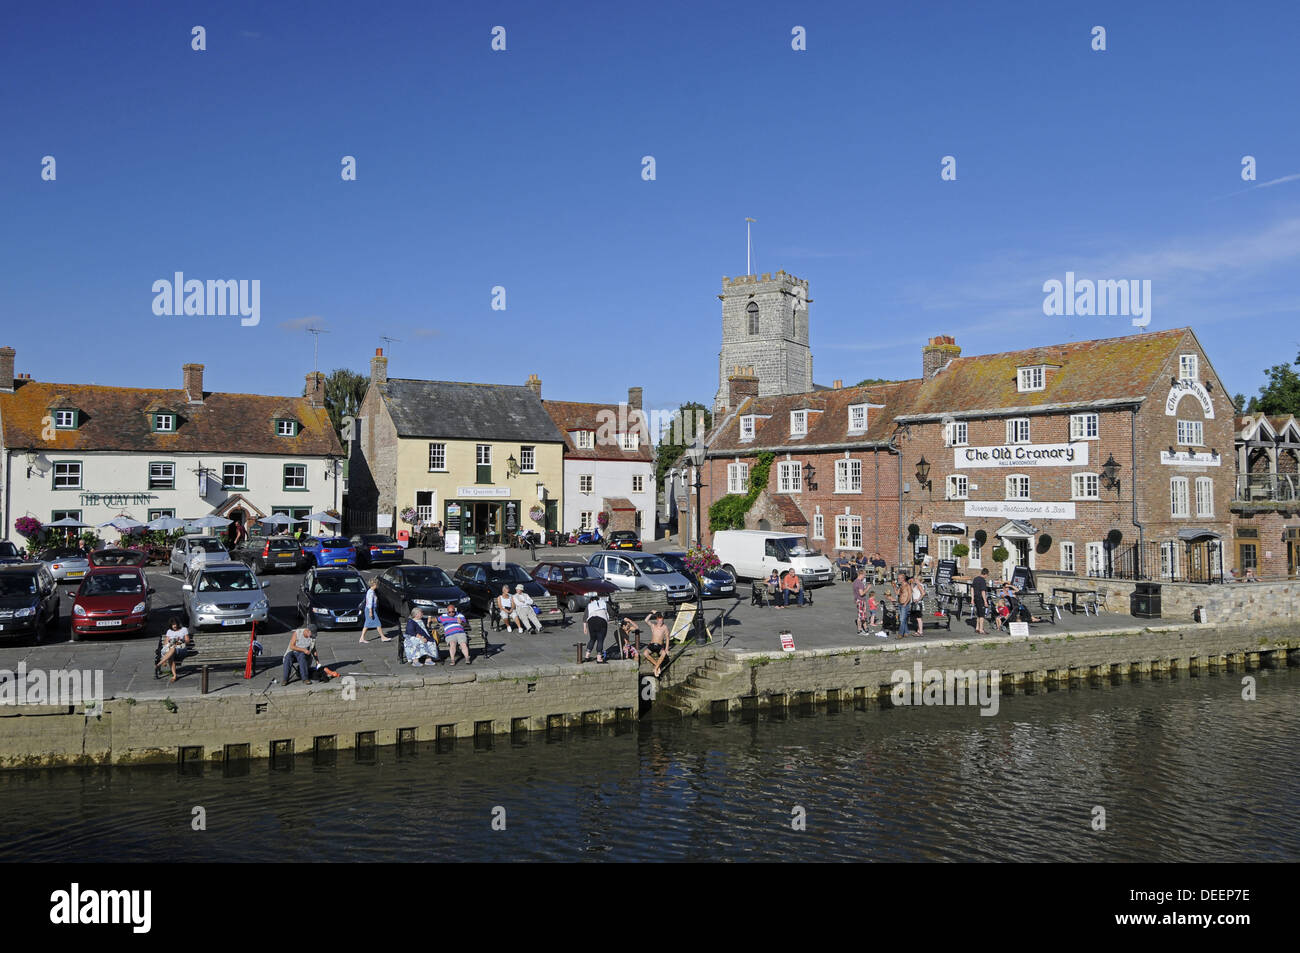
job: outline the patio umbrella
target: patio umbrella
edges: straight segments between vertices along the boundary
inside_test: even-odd
[[[219,528],[227,526],[232,522],[231,520],[211,515],[207,515],[199,518],[184,520],[188,525],[205,528]]]
[[[92,525],[68,517],[46,524],[48,527],[71,528],[90,528]]]
[[[110,526],[124,532],[128,530],[145,526],[145,523],[123,515],[119,515],[111,520],[104,523],[98,524],[98,528],[102,528]]]
[[[181,528],[185,525],[185,521],[175,517],[160,517],[146,524],[148,529],[153,530],[169,531]]]
[[[267,523],[279,526],[286,526],[296,522],[301,522],[301,520],[295,520],[283,513],[275,513],[270,516],[261,518],[258,522]]]
[[[339,519],[327,513],[318,511],[309,514],[305,517],[305,521],[309,522],[313,521],[330,524],[336,524],[341,523]]]

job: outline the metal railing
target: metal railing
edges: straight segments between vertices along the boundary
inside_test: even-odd
[[[1136,543],[1110,552],[1100,568],[1085,574],[1091,577],[1171,582],[1220,583],[1224,581],[1221,543],[1213,540],[1192,542],[1178,541],[1148,542],[1141,547]]]
[[[1295,474],[1237,474],[1234,500],[1248,502],[1295,502],[1300,500],[1300,477]]]

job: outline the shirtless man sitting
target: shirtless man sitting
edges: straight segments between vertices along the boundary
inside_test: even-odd
[[[669,628],[661,612],[649,614],[644,619],[649,624],[651,633],[651,641],[642,651],[643,657],[654,666],[654,676],[659,677],[662,667],[667,661],[669,653]]]

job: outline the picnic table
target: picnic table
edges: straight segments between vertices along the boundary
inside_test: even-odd
[[[1095,607],[1098,593],[1096,589],[1092,589],[1060,586],[1052,588],[1054,598],[1058,593],[1070,594],[1071,598],[1070,611],[1076,615],[1080,608],[1079,601],[1079,596],[1092,596],[1091,600],[1085,600],[1083,611],[1087,614],[1089,601]]]

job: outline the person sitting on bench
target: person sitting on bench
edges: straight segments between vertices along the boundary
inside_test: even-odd
[[[442,631],[443,637],[447,644],[448,653],[453,667],[457,664],[457,648],[458,644],[467,664],[473,664],[468,648],[468,637],[465,629],[466,619],[453,604],[448,603],[441,614],[437,618],[437,622]]]
[[[193,639],[186,628],[181,626],[180,621],[177,617],[171,617],[168,628],[163,634],[164,644],[162,657],[157,664],[158,669],[169,665],[172,675],[170,681],[175,682],[178,676],[177,671],[177,662],[185,652],[193,647]]]
[[[406,660],[413,666],[423,666],[436,665],[439,659],[437,643],[424,621],[422,610],[417,608],[412,610],[405,629],[403,647]]]
[[[777,570],[773,569],[766,581],[766,585],[768,598],[774,605],[778,602],[781,592],[781,578]]]
[[[513,599],[516,620],[520,623],[521,631],[526,630],[542,633],[542,624],[537,614],[534,602],[524,589],[524,583],[517,583]]]
[[[640,631],[639,627],[632,619],[625,617],[620,621],[619,636],[622,643],[623,659],[638,659],[637,641]]]
[[[792,598],[797,598],[798,605],[803,606],[805,602],[805,596],[803,586],[798,574],[788,570],[781,582],[782,597],[781,608],[789,606]]]
[[[287,684],[294,665],[296,663],[300,677],[304,684],[312,684],[309,668],[309,664],[315,651],[315,641],[318,629],[314,623],[309,623],[305,626],[292,630],[289,645],[283,657],[281,685]]]

